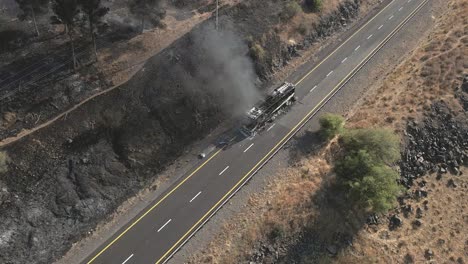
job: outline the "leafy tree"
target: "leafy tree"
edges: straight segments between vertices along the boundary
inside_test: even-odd
[[[389,164],[396,162],[400,157],[399,150],[399,140],[397,135],[386,129],[356,129],[345,132],[340,139],[340,143],[344,149],[344,155],[336,161],[334,169],[336,173],[338,181],[345,187],[348,195],[357,205],[363,206],[377,213],[384,212],[392,207],[396,201],[397,197],[402,190],[398,182],[399,174],[390,168]]]
[[[8,156],[5,152],[1,152],[0,150],[0,173],[2,173],[6,172],[8,168],[7,167],[7,163],[9,160]]]
[[[82,10],[85,15],[88,21],[89,33],[91,37],[94,52],[96,60],[98,59],[97,52],[96,42],[97,28],[98,24],[102,23],[102,19],[108,12],[110,9],[101,5],[101,0],[78,0]]]
[[[22,12],[18,16],[19,20],[24,20],[30,17],[33,19],[34,26],[36,33],[37,37],[38,36],[40,35],[37,24],[36,16],[45,13],[48,7],[49,0],[15,0],[17,3]]]
[[[371,156],[366,150],[361,149],[355,153],[349,154],[340,159],[336,161],[335,165],[334,170],[339,178],[344,179],[350,180],[362,177],[362,175],[368,174],[371,170],[375,163],[375,160]]]
[[[341,138],[343,146],[348,153],[356,152],[362,149],[366,150],[377,162],[380,161],[389,164],[396,162],[400,158],[399,145],[399,137],[391,131],[387,129],[356,129],[352,130],[346,131]]]
[[[325,138],[326,139],[330,139],[334,137],[334,136],[343,132],[344,130],[344,121],[345,121],[343,117],[339,115],[328,113],[324,115],[319,119],[320,127],[321,125],[320,132],[321,136]]]
[[[140,19],[141,23],[141,32],[143,32],[146,20],[158,27],[164,27],[164,25],[161,21],[165,16],[166,12],[162,9],[161,4],[161,0],[130,0],[128,4],[130,12],[136,17]]]
[[[397,181],[399,177],[398,173],[391,169],[390,167],[382,165],[376,165],[371,168],[369,172],[362,177],[347,181],[349,188],[349,195],[354,201],[363,206],[369,208],[376,213],[383,213],[389,210],[395,205],[396,199],[403,189],[400,186]]]
[[[74,32],[74,27],[76,23],[77,16],[79,12],[77,0],[53,0],[53,4],[52,6],[55,16],[52,16],[51,19],[53,24],[63,24],[65,28],[65,32],[66,32],[70,39],[71,48],[72,52],[73,66],[76,71],[77,67],[77,64],[74,45],[74,40],[73,36]]]

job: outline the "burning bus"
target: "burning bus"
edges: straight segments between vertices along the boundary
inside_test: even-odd
[[[285,82],[280,86],[275,89],[267,95],[265,99],[259,102],[249,110],[246,114],[247,116],[244,124],[240,130],[243,135],[248,137],[253,136],[259,131],[263,129],[267,123],[273,120],[286,108],[294,103],[296,99],[295,96],[295,86],[291,83]]]

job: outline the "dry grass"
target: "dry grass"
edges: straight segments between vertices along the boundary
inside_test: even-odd
[[[8,168],[7,165],[9,158],[6,152],[0,151],[0,173],[2,173],[7,172]]]
[[[424,110],[435,101],[444,100],[457,110],[463,111],[454,95],[454,88],[458,86],[463,75],[467,74],[468,38],[468,1],[451,1],[449,10],[437,21],[437,26],[426,41],[406,60],[401,63],[378,90],[376,98],[369,98],[352,114],[348,123],[351,127],[386,126],[401,132],[408,118],[419,118]],[[405,219],[402,228],[395,231],[388,231],[388,227],[381,225],[361,231],[356,238],[351,249],[345,250],[335,262],[340,263],[360,263],[368,261],[375,263],[402,263],[411,259],[414,263],[422,263],[428,260],[423,256],[428,248],[434,252],[433,263],[463,263],[467,261],[468,223],[467,207],[468,169],[464,168],[462,176],[452,176],[439,180],[433,175],[424,178],[429,195],[427,199],[409,202],[414,209],[421,208],[423,212],[423,225],[417,229],[411,224],[416,219],[414,213]],[[452,178],[458,184],[457,188],[447,187],[448,178]],[[426,201],[428,205],[424,210]]]
[[[468,5],[466,1],[452,0],[448,11],[439,20],[429,39],[416,50],[392,72],[382,86],[376,92],[377,96],[367,98],[355,113],[350,113],[348,123],[349,127],[365,127],[372,126],[389,127],[401,132],[408,117],[418,118],[424,109],[436,100],[442,99],[457,107],[453,89],[467,68]],[[445,176],[455,178],[458,188],[447,187],[447,178],[437,181],[434,176],[425,177],[429,197],[424,200],[410,202],[415,211],[419,206],[423,211],[423,225],[415,229],[411,223],[415,220],[415,214],[410,215],[404,222],[403,227],[395,231],[389,231],[386,225],[364,228],[357,233],[353,241],[353,246],[340,252],[336,258],[331,258],[325,255],[319,256],[319,263],[403,263],[405,259],[420,263],[425,261],[424,254],[427,249],[431,249],[434,253],[433,263],[453,263],[467,260],[468,226],[467,204],[468,182],[468,169],[464,168],[462,176]],[[333,224],[313,221],[320,207],[326,219],[335,220],[340,217],[331,207],[329,212],[323,212],[327,204],[318,204],[311,200],[312,195],[318,191],[323,183],[324,176],[329,174],[331,165],[327,160],[332,145],[328,145],[316,155],[302,160],[294,167],[278,173],[282,176],[267,186],[265,192],[252,195],[246,210],[226,222],[223,228],[205,249],[190,258],[190,263],[238,263],[247,259],[257,241],[264,240],[275,227],[291,234],[299,232],[312,223],[326,230],[321,234],[334,233],[326,227],[337,227]],[[304,256],[303,263],[314,263],[318,260]],[[352,228],[351,224],[342,228]],[[329,238],[319,238],[326,242]]]
[[[413,200],[408,202],[416,212],[419,207],[423,212],[421,227],[413,227],[412,223],[416,220],[416,213],[410,214],[407,218],[403,218],[403,226],[396,231],[389,231],[387,225],[380,225],[361,231],[353,242],[353,248],[345,250],[335,262],[340,263],[358,263],[364,259],[371,258],[378,259],[377,263],[402,263],[406,255],[410,255],[415,263],[423,263],[427,261],[424,256],[427,249],[434,251],[433,263],[454,263],[460,258],[466,262],[468,234],[467,235],[468,225],[467,205],[468,199],[468,169],[464,168],[460,177],[446,175],[442,180],[438,180],[432,175],[424,178],[429,193],[429,197],[419,200]],[[454,188],[447,187],[448,178],[454,179],[458,186]],[[427,206],[423,205],[427,202]]]
[[[250,254],[253,247],[258,241],[263,240],[275,229],[290,234],[302,229],[308,225],[314,216],[313,210],[307,207],[311,204],[312,194],[321,187],[323,177],[329,173],[330,169],[329,162],[323,158],[330,149],[328,145],[317,157],[300,162],[293,168],[280,172],[282,176],[268,185],[264,193],[251,195],[248,206],[248,210],[239,214],[225,223],[221,231],[209,245],[206,249],[190,258],[189,263],[236,263]]]
[[[442,20],[438,20],[438,25],[425,42],[387,78],[383,85],[376,92],[376,96],[365,99],[363,104],[358,108],[357,112],[351,114],[350,122],[354,127],[385,126],[393,127],[398,131],[402,131],[405,122],[409,117],[416,118],[435,100],[443,100],[456,105],[453,90],[460,82],[461,77],[468,67],[468,47],[468,3],[464,1],[452,1],[450,7]]]

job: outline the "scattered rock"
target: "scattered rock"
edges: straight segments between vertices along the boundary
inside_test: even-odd
[[[402,153],[402,159],[400,163],[401,177],[400,182],[408,188],[412,186],[415,180],[428,172],[438,172],[437,178],[441,179],[442,175],[450,172],[458,176],[459,173],[459,166],[468,162],[468,153],[466,150],[468,146],[468,120],[464,116],[458,117],[442,100],[432,105],[422,122],[412,121],[408,121],[407,127],[404,134],[406,135],[405,143],[405,149]],[[414,194],[418,197],[426,197],[427,192],[420,191]]]
[[[334,256],[337,254],[337,250],[336,246],[332,245],[330,245],[326,248],[329,253]]]
[[[370,225],[376,225],[380,223],[379,218],[379,216],[375,214],[370,215],[367,219],[367,224]]]
[[[412,224],[413,228],[417,228],[421,227],[423,223],[420,219],[417,219],[413,221]]]
[[[404,259],[404,263],[406,264],[410,264],[414,263],[414,257],[408,253],[408,254],[405,255]]]
[[[425,251],[425,255],[424,255],[427,260],[431,260],[433,258],[434,254],[432,250],[428,249]]]
[[[453,179],[449,179],[447,183],[447,187],[455,188],[458,187],[458,186]]]
[[[423,213],[423,212],[421,208],[419,206],[416,210],[416,218],[420,219],[421,217],[422,219]]]
[[[413,212],[413,208],[412,206],[408,204],[409,205],[406,205],[402,207],[403,213],[405,218],[408,218],[410,214],[414,213]]]
[[[389,229],[392,230],[393,230],[401,226],[403,222],[402,223],[401,217],[400,219],[397,215],[393,215],[390,219],[389,225]]]

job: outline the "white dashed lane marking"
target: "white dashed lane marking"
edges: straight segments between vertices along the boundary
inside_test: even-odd
[[[254,144],[253,142],[251,145],[244,150],[244,153],[248,151]]]
[[[220,172],[219,175],[221,175],[230,167],[228,166]]]
[[[380,30],[383,26],[384,25],[380,25],[378,29]]]
[[[367,39],[369,40],[373,35],[372,34],[368,36]]]
[[[356,52],[360,47],[361,46],[357,46],[355,49]]]
[[[124,264],[133,257],[134,254],[132,254],[123,262],[121,263]]]
[[[340,62],[343,63],[349,58],[345,57],[347,58],[345,58]]]
[[[275,123],[271,125],[267,130],[268,131],[270,131],[275,125]]]
[[[330,72],[326,75],[328,77],[334,72],[332,71]]]
[[[395,16],[393,15],[389,17],[389,21],[390,20]]]
[[[201,191],[199,192],[189,201],[190,203],[198,197],[201,193]]]
[[[170,223],[172,219],[169,219],[164,225],[157,230],[157,232],[160,232],[166,225]]]

